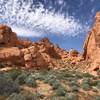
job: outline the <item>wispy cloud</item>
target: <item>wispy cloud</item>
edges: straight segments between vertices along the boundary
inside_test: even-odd
[[[79,20],[76,19],[72,16],[67,15],[66,18],[62,15],[59,13],[54,13],[54,10],[50,11],[46,9],[45,10],[42,4],[40,4],[36,9],[35,5],[33,10],[31,7],[31,1],[26,3],[24,1],[18,0],[9,0],[5,3],[0,1],[1,4],[0,7],[3,3],[4,7],[3,9],[1,6],[2,13],[0,13],[0,18],[1,16],[0,22],[2,19],[2,23],[6,23],[12,26],[14,31],[16,31],[17,32],[19,36],[26,36],[24,37],[31,36],[38,36],[38,37],[47,35],[48,34],[60,34],[66,36],[75,36],[88,30],[88,25],[86,25],[82,24]],[[62,2],[63,4],[63,0],[59,0],[60,5]]]

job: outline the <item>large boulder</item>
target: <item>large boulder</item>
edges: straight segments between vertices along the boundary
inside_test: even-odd
[[[54,45],[50,42],[48,38],[44,38],[39,41],[37,42],[36,43],[39,49],[39,52],[44,53],[45,53],[51,57],[51,58],[60,59],[61,59],[61,57],[57,51],[55,47],[55,45]]]
[[[72,57],[78,57],[79,52],[77,50],[73,49],[72,48],[69,52],[69,56]]]
[[[5,25],[0,25],[0,46],[5,46],[3,47],[8,46],[16,46],[16,44],[17,38],[16,33],[12,32],[11,28]]]
[[[9,48],[0,48],[0,62],[4,62],[8,65],[24,65],[24,61],[23,56],[21,53],[20,49],[16,47],[11,47]]]
[[[39,48],[36,46],[29,46],[31,47],[27,48],[21,50],[24,56],[25,66],[27,68],[41,69],[43,69],[48,68],[48,64],[45,60],[42,55],[39,51]]]

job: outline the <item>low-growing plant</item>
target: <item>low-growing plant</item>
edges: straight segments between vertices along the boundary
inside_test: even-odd
[[[65,96],[66,95],[66,91],[64,87],[58,87],[56,91],[56,95],[61,96]]]
[[[12,78],[8,76],[4,73],[0,72],[0,94],[3,95],[9,95],[14,92],[18,92],[19,90],[19,84],[15,82],[11,79]]]
[[[27,72],[23,72],[17,77],[16,82],[20,84],[20,85],[25,84],[25,81],[28,75],[28,73]]]
[[[78,100],[78,95],[76,94],[66,94],[66,100]]]
[[[98,80],[97,84],[97,88],[100,89],[100,80]]]
[[[86,91],[90,90],[91,88],[91,79],[89,78],[84,78],[82,82],[81,87]]]
[[[60,87],[61,85],[60,81],[56,79],[51,79],[50,78],[49,83],[53,88],[54,89],[56,89]]]
[[[6,100],[40,100],[40,99],[44,97],[39,94],[40,93],[35,93],[33,94],[29,92],[23,91],[20,93],[14,93],[9,96]]]
[[[86,91],[90,90],[91,88],[89,84],[87,83],[82,83],[82,88]]]
[[[31,76],[33,75],[30,75],[26,78],[25,83],[26,84],[29,86],[34,87],[38,86],[37,85],[37,84],[34,78],[34,77]]]
[[[7,72],[6,74],[7,74],[14,80],[21,74],[21,70],[17,69],[13,69],[13,70]]]
[[[65,96],[53,96],[49,99],[52,100],[67,100]]]
[[[83,73],[83,77],[85,77],[90,78],[94,76],[88,73]]]
[[[75,85],[71,87],[72,92],[78,92],[78,86]]]
[[[6,100],[26,100],[25,96],[24,96],[20,94],[14,93],[10,95]]]

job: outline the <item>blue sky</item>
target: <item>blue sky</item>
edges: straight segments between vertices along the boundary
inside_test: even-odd
[[[11,26],[12,28],[18,35],[19,36],[27,38],[28,37],[34,41],[35,41],[43,37],[47,37],[53,42],[63,48],[68,50],[72,48],[74,48],[80,51],[82,50],[83,43],[86,36],[86,35],[92,26],[95,20],[94,17],[97,11],[100,11],[100,0],[0,0],[0,23],[7,24]]]

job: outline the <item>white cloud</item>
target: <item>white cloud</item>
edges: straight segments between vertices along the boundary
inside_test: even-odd
[[[17,35],[23,37],[40,37],[42,35],[36,31],[34,31],[27,29],[19,27],[13,26],[12,27],[12,31],[17,32]]]
[[[79,34],[80,33],[87,31],[88,27],[89,26],[86,26],[79,22],[79,20],[77,20],[72,16],[67,16],[65,19],[64,16],[60,14],[56,14],[52,11],[45,10],[43,7],[44,6],[40,4],[40,7],[36,8],[34,6],[35,11],[32,11],[34,10],[30,8],[31,2],[25,3],[24,1],[18,0],[8,0],[7,3],[3,4],[4,6],[4,8],[2,8],[3,12],[5,12],[5,14],[4,15],[0,14],[1,20],[3,20],[7,19],[7,21],[6,23],[11,25],[14,28],[12,29],[18,33],[18,35],[23,36],[43,36],[49,34],[60,34],[66,36],[75,36]],[[64,0],[59,0],[61,4],[61,2]],[[22,2],[22,6],[21,4]]]

